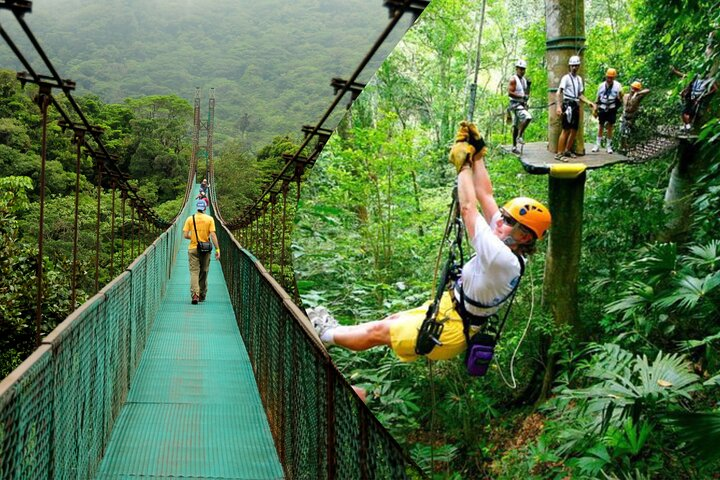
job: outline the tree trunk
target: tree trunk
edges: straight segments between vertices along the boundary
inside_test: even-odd
[[[557,88],[562,77],[569,72],[568,67],[569,58],[573,55],[578,55],[584,48],[584,1],[570,0],[546,0],[546,58],[548,77],[548,136],[548,150],[556,154],[558,139],[562,130],[561,119],[557,116],[555,103]],[[583,124],[583,109],[580,108],[580,123],[575,142],[574,151],[579,154],[584,154],[585,150],[583,137],[584,133]],[[579,74],[583,75],[582,65]]]
[[[574,179],[560,179],[549,177],[549,207],[553,217],[551,233],[549,238],[546,259],[543,293],[543,307],[549,310],[557,328],[569,326],[573,334],[579,334],[578,302],[577,287],[580,259],[585,173]],[[556,115],[556,91],[562,76],[568,73],[568,61],[572,55],[578,55],[584,48],[584,1],[570,0],[546,0],[546,58],[548,77],[548,110],[548,150],[556,154],[558,139],[562,130],[560,117]],[[538,404],[548,397],[554,379],[557,356],[551,354],[552,338],[548,336],[542,339],[542,349],[545,372]],[[580,108],[580,123],[573,150],[580,155],[585,153],[583,134],[583,112]]]
[[[549,176],[549,207],[553,217],[552,231],[549,237],[545,268],[545,277],[543,289],[543,305],[550,310],[557,326],[570,326],[574,334],[581,334],[578,316],[578,303],[577,288],[579,272],[584,196],[585,172],[574,179],[559,179]]]
[[[545,268],[542,303],[544,308],[550,311],[556,326],[560,328],[568,327],[575,338],[581,338],[582,334],[578,311],[578,282],[581,247],[582,223],[584,200],[584,187],[586,174],[584,173],[574,179],[560,179],[549,176],[549,207],[553,217],[553,223],[548,243]],[[544,401],[551,390],[557,356],[550,354],[552,338],[547,336],[543,341],[543,349],[545,356],[546,369],[539,401]]]
[[[708,164],[712,159],[709,151],[703,152],[699,145],[682,138],[678,148],[677,161],[671,173],[664,199],[664,208],[667,218],[665,231],[659,236],[659,240],[666,242],[675,242],[682,243],[687,237],[691,224],[688,220],[692,216],[693,204],[693,187],[696,180],[707,168]]]

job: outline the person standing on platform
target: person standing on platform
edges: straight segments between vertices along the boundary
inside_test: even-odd
[[[599,84],[596,101],[596,107],[593,111],[594,115],[598,116],[599,124],[599,128],[595,146],[593,147],[592,152],[599,152],[603,138],[603,130],[606,129],[606,146],[608,155],[613,153],[612,142],[614,126],[616,122],[618,109],[622,103],[623,97],[622,85],[616,81],[617,73],[616,69],[612,68],[608,68],[606,74],[606,80]]]
[[[580,102],[585,103],[594,109],[596,105],[584,96],[585,89],[583,79],[577,73],[581,64],[580,56],[574,55],[569,58],[569,73],[563,76],[558,87],[556,95],[556,113],[562,120],[562,132],[558,140],[557,149],[556,160],[566,161],[570,158],[575,158],[576,154],[572,150],[576,137],[579,126],[580,110]]]
[[[215,245],[215,259],[220,260],[220,250],[217,238],[214,219],[204,213],[207,207],[205,200],[197,200],[196,205],[197,213],[187,218],[184,225],[183,232],[185,238],[191,240],[188,250],[189,265],[191,280],[191,303],[194,305],[205,300],[207,293],[207,276],[209,271],[212,246]]]
[[[650,92],[650,89],[643,89],[640,81],[634,81],[631,85],[631,91],[623,96],[623,109],[621,129],[621,141],[623,148],[627,148],[630,140],[634,135],[635,125],[635,121],[639,113],[641,100]]]
[[[513,130],[512,153],[521,153],[516,144],[524,145],[524,136],[525,129],[532,120],[532,116],[528,109],[528,102],[531,84],[530,80],[525,77],[525,73],[527,65],[524,60],[518,60],[515,65],[516,69],[516,74],[511,77],[508,88],[508,93],[510,100],[509,110],[514,113]]]

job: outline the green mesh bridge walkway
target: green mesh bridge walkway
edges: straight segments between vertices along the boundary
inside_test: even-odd
[[[307,317],[257,259],[244,249],[221,222],[216,222],[222,254],[221,261],[211,260],[207,301],[197,305],[190,305],[187,241],[181,237],[184,221],[192,212],[194,194],[189,187],[183,212],[128,268],[73,313],[41,342],[41,346],[0,384],[0,480],[71,479],[133,480],[144,479],[405,479],[424,478],[423,473],[360,400],[330,358],[312,330]]]
[[[106,480],[124,478],[206,478],[229,479],[276,479],[284,476],[260,399],[249,357],[242,341],[219,262],[212,260],[208,281],[209,289],[206,301],[196,305],[190,304],[188,257],[186,249],[181,247],[168,283],[125,405],[121,411],[96,478]]]

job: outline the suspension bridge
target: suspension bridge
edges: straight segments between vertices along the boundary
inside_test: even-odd
[[[75,307],[78,278],[78,199],[81,157],[92,157],[97,183],[97,215],[94,295],[48,335],[41,335],[44,295],[42,261],[37,262],[36,351],[0,383],[0,479],[79,478],[113,479],[146,478],[268,479],[289,478],[423,478],[424,474],[369,410],[338,371],[296,303],[297,291],[287,257],[285,221],[291,189],[298,189],[305,170],[312,166],[332,132],[327,119],[348,93],[353,101],[363,88],[358,78],[403,16],[418,17],[429,1],[386,0],[390,21],[349,79],[333,78],[335,99],[318,123],[303,127],[304,141],[295,154],[285,156],[286,166],[274,176],[258,201],[239,219],[224,221],[212,187],[210,191],[212,214],[217,218],[222,260],[211,265],[208,298],[199,305],[190,305],[187,247],[182,234],[183,220],[193,213],[199,152],[204,149],[210,186],[215,185],[212,149],[215,98],[211,93],[207,123],[200,120],[200,94],[196,91],[193,144],[182,211],[169,223],[159,217],[133,186],[102,139],[102,129],[90,123],[72,94],[76,84],[60,76],[23,17],[33,9],[31,1],[0,0],[0,8],[11,11],[49,74],[41,74],[0,24],[0,34],[26,70],[16,75],[21,84],[37,84],[42,129],[39,258],[43,255],[46,149],[49,108],[58,112],[62,129],[71,132],[77,153],[72,288],[72,303]],[[112,233],[120,224],[122,243],[129,236],[131,257],[126,260],[123,243],[119,265],[112,265],[117,252],[109,252],[112,281],[100,289],[98,270],[101,245],[99,226],[101,194],[105,189],[112,192]],[[282,233],[271,231],[282,203]],[[278,261],[271,240],[280,237]],[[207,132],[207,141],[201,146],[200,131]],[[63,94],[66,101],[57,101],[55,90]]]

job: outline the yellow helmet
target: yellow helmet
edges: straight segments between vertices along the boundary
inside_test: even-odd
[[[612,68],[608,68],[606,72],[606,76],[614,78],[617,77],[617,73],[616,69]]]
[[[631,84],[631,88],[634,90],[641,90],[642,88],[642,84],[640,83],[642,82],[636,81]]]
[[[510,216],[519,223],[533,232],[538,240],[542,239],[551,224],[551,215],[548,208],[541,203],[533,199],[525,197],[517,197],[504,204],[503,209],[506,214]]]

